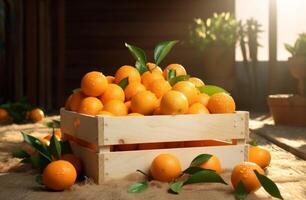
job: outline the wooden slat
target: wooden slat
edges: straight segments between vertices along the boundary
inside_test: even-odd
[[[104,161],[104,170],[105,181],[116,178],[121,178],[133,173],[138,169],[142,170],[146,172],[149,168],[152,161],[156,156],[162,153],[169,153],[175,155],[180,161],[183,169],[188,167],[192,159],[198,155],[203,153],[214,154],[220,159],[223,170],[232,169],[234,165],[243,161],[244,161],[245,145],[231,145],[229,146],[207,147],[183,148],[172,149],[150,150],[135,151],[125,152],[116,152],[104,153],[99,155],[101,164]],[[99,181],[100,183],[104,180],[100,179]],[[102,158],[104,156],[104,160]]]

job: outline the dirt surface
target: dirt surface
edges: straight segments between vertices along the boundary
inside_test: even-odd
[[[219,199],[225,199],[234,200],[233,191],[230,185],[229,186],[217,184],[199,184],[186,186],[179,195],[167,194],[168,184],[161,183],[152,181],[150,184],[150,188],[144,192],[139,194],[128,194],[126,191],[128,185],[139,179],[139,175],[132,175],[124,179],[107,182],[101,185],[95,185],[89,180],[76,184],[69,190],[61,192],[51,192],[46,190],[35,182],[35,176],[38,172],[31,170],[29,166],[20,164],[18,159],[12,158],[11,151],[21,146],[22,138],[20,134],[20,129],[37,136],[43,136],[52,130],[45,128],[41,122],[40,124],[0,126],[0,199],[8,199],[38,200],[42,199],[47,200],[55,199],[59,200],[94,199],[112,200],[153,199],[169,200],[176,199],[204,199],[208,200]],[[268,176],[276,182],[280,189],[282,194],[285,199],[306,200],[306,162],[298,158],[286,151],[271,143],[262,137],[251,133],[251,138],[256,139],[260,145],[264,146],[270,150],[272,155],[272,161],[271,166],[267,168]],[[248,200],[257,199],[272,199],[262,188],[254,194],[249,195]],[[226,182],[230,183],[230,172],[222,174]]]

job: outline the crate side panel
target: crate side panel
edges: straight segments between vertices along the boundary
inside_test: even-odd
[[[245,137],[246,121],[245,123],[246,117],[245,112],[238,112],[240,113],[226,114],[200,115],[186,115],[164,116],[127,117],[112,117],[104,118],[104,145],[141,143],[160,142],[183,141],[202,140],[217,139],[221,140],[232,139],[244,139]]]
[[[232,168],[238,163],[244,161],[245,145],[231,145],[229,146],[207,147],[181,148],[175,149],[148,150],[139,151],[123,152],[113,152],[100,154],[99,156],[104,156],[104,180],[107,180],[115,178],[121,178],[133,173],[138,169],[145,171],[148,171],[150,165],[153,159],[158,155],[162,153],[169,153],[174,155],[180,160],[182,165],[182,170],[188,167],[193,158],[200,154],[207,153],[216,155],[221,161],[223,170]]]
[[[94,144],[98,145],[98,134],[99,128],[98,123],[98,119],[99,118],[86,115],[84,115],[74,112],[68,111],[63,108],[61,110],[61,128],[63,132],[64,133],[79,138],[88,142]]]

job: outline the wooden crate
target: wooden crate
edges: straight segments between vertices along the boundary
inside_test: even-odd
[[[83,161],[85,174],[93,179],[98,183],[115,178],[121,178],[133,173],[138,169],[147,171],[154,157],[161,153],[170,153],[176,155],[181,162],[183,168],[187,168],[192,159],[199,154],[204,153],[215,154],[221,161],[223,169],[230,169],[236,164],[247,159],[247,143],[249,128],[248,126],[249,116],[248,112],[241,111],[231,114],[189,115],[178,115],[172,116],[166,115],[137,117],[129,116],[116,117],[106,116],[89,116],[61,109],[61,126],[63,133],[70,136],[95,145],[98,147],[95,151],[84,147],[71,141],[72,148],[75,154],[79,156]],[[234,145],[198,147],[147,150],[123,151],[111,151],[112,145],[164,142],[185,141],[212,140],[233,140],[237,141]]]

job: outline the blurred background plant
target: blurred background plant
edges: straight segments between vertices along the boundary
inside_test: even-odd
[[[302,56],[306,57],[306,33],[300,33],[297,39],[294,44],[295,45],[291,45],[286,43],[284,45],[287,51],[292,54],[292,57],[297,56]]]

